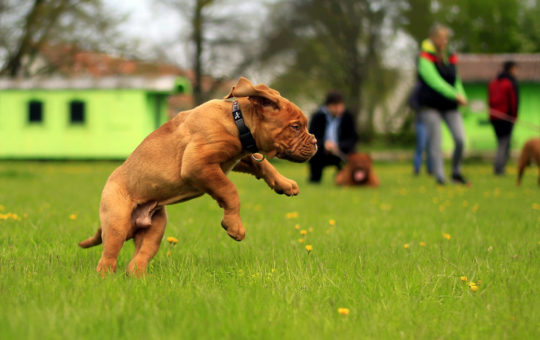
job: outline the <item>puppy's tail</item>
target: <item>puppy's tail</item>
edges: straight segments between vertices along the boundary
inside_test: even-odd
[[[102,230],[100,226],[97,231],[95,235],[79,243],[78,245],[83,248],[87,248],[98,245],[102,243]]]

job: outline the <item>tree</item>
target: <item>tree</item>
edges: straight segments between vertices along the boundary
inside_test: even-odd
[[[34,60],[44,45],[65,44],[70,44],[89,49],[105,49],[111,51],[116,51],[122,48],[122,44],[118,43],[118,33],[115,29],[122,18],[117,15],[112,14],[106,9],[102,0],[3,0],[0,6],[0,75],[12,77],[23,76],[29,76],[36,72],[32,67]]]
[[[238,75],[252,63],[256,45],[257,21],[252,19],[258,16],[252,9],[239,6],[236,1],[218,0],[162,0],[163,4],[176,10],[188,24],[186,31],[180,33],[179,42],[187,41],[187,52],[193,56],[188,67],[192,68],[194,73],[193,82],[193,93],[196,105],[201,104],[213,96],[215,91],[227,80]],[[244,20],[248,17],[253,20]]]
[[[399,12],[392,1],[344,0],[327,1],[307,0],[298,0],[293,2],[283,1],[277,3],[274,7],[265,30],[262,34],[265,42],[260,58],[263,62],[285,64],[284,71],[277,75],[274,85],[292,96],[301,96],[306,93],[310,94],[310,99],[320,99],[328,89],[337,89],[344,92],[349,108],[357,118],[364,138],[369,138],[373,132],[373,111],[378,102],[383,101],[393,85],[386,82],[384,86],[376,86],[377,81],[382,80],[381,74],[394,71],[382,59],[386,38],[393,34],[394,16]],[[371,96],[376,92],[378,96]]]
[[[427,37],[430,26],[435,22],[443,23],[453,30],[452,43],[457,50],[464,53],[507,53],[536,52],[540,51],[540,25],[538,19],[540,12],[540,6],[537,0],[524,1],[520,0],[440,0],[436,1],[420,0],[404,0],[402,8],[402,27],[418,42]]]

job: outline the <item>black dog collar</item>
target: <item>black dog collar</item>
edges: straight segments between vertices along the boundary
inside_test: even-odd
[[[232,114],[237,127],[239,132],[239,136],[243,149],[244,149],[252,153],[257,153],[258,149],[254,138],[249,129],[245,124],[240,107],[238,101],[234,101],[232,108]]]

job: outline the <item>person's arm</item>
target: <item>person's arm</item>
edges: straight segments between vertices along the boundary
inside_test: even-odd
[[[318,150],[324,150],[324,138],[326,126],[326,118],[323,113],[317,112],[312,115],[309,125],[309,132],[314,135],[317,141]]]
[[[509,86],[507,88],[507,94],[509,105],[509,110],[508,114],[513,117],[517,119],[517,102],[516,93],[513,86],[509,80],[508,82]]]
[[[343,153],[347,154],[355,150],[356,143],[358,139],[358,136],[355,127],[355,123],[353,118],[350,113],[344,113],[340,126],[340,132],[338,144],[339,144],[339,148]]]
[[[433,89],[449,99],[456,100],[458,95],[458,91],[451,85],[443,79],[437,70],[436,67],[432,61],[427,59],[426,57],[420,56],[418,66],[418,72],[421,78]]]
[[[455,84],[455,88],[457,92],[457,94],[463,97],[463,99],[467,100],[467,96],[463,86],[461,78],[458,76],[457,76]]]

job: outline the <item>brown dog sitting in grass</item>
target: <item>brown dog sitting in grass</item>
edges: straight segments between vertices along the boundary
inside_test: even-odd
[[[534,161],[538,167],[539,174],[538,181],[538,185],[540,185],[540,138],[534,138],[527,141],[524,145],[521,152],[518,165],[518,172],[516,185],[517,183],[518,187],[521,183],[521,181],[525,168],[529,165]]]
[[[149,260],[158,252],[167,220],[165,206],[193,199],[206,193],[212,196],[225,211],[221,224],[230,236],[239,242],[245,238],[245,232],[240,215],[240,202],[236,186],[225,176],[229,170],[250,173],[264,180],[277,193],[292,196],[299,194],[297,183],[281,175],[262,155],[298,162],[305,162],[314,155],[317,149],[315,137],[308,132],[306,116],[297,106],[281,96],[278,92],[263,85],[254,86],[245,78],[241,78],[225,99],[236,97],[238,101],[226,100],[211,100],[191,110],[182,112],[150,134],[135,150],[120,167],[111,174],[103,190],[100,206],[100,220],[101,226],[93,237],[79,243],[81,247],[86,248],[103,243],[103,252],[96,270],[102,274],[116,270],[117,257],[125,241],[133,238],[135,245],[135,254],[127,268],[129,274],[144,274]]]
[[[373,169],[371,157],[365,153],[352,153],[347,156],[347,162],[337,175],[335,179],[335,184],[342,186],[362,186],[379,187],[379,180]]]

